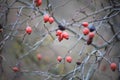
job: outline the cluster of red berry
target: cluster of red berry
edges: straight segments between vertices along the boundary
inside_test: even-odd
[[[48,14],[45,14],[43,18],[43,19],[45,23],[49,22],[51,25],[54,21],[54,18],[49,16]]]
[[[72,57],[70,56],[66,56],[65,60],[69,63],[73,62],[72,61]],[[63,58],[60,56],[58,56],[57,59],[58,62],[61,62]]]
[[[65,60],[67,61],[65,62],[71,63],[72,61],[72,57],[70,56],[66,56]],[[15,72],[19,72],[20,70],[17,66],[13,66],[15,67],[12,67],[12,70]],[[42,55],[41,54],[37,54],[37,56],[36,56],[38,60],[41,60],[42,59]],[[58,62],[61,62],[63,58],[60,56],[58,56],[57,59]]]
[[[20,70],[21,69],[16,66],[15,66],[11,68],[13,69],[12,70],[15,72],[19,72]],[[42,55],[41,54],[37,54],[37,56],[36,56],[38,60],[41,60],[42,59]]]
[[[29,26],[27,26],[26,29],[26,33],[30,35],[32,32],[32,28]],[[42,5],[42,0],[36,0],[34,1],[37,7]]]
[[[117,67],[116,63],[111,63],[110,66],[111,70],[114,71],[118,68]],[[72,61],[72,57],[70,56],[66,56],[65,58],[66,62],[71,63]],[[16,66],[15,66],[11,69],[15,72],[19,72],[21,70]],[[42,59],[42,55],[41,54],[37,54],[37,56],[36,56],[38,60],[41,60]],[[58,62],[61,62],[63,58],[60,56],[58,56],[57,59]],[[80,62],[76,62],[77,65],[80,65],[82,63]]]
[[[66,56],[66,61],[69,63],[73,62],[72,61],[72,57],[70,56]],[[37,54],[37,59],[40,60],[42,59],[42,55],[41,54]],[[62,57],[60,56],[58,56],[57,59],[58,62],[61,62],[62,61]]]
[[[82,25],[84,28],[83,29],[83,33],[84,35],[88,35],[87,45],[88,43],[88,45],[91,44],[95,35],[94,30],[95,32],[95,27],[93,25],[89,25],[89,23],[87,22],[83,22]],[[59,43],[60,42],[64,39],[68,40],[69,38],[69,34],[66,32],[61,30],[65,30],[64,27],[59,26],[60,30],[59,28],[56,32],[56,36],[58,36]],[[44,23],[50,22],[48,23],[52,24],[54,22],[54,18],[47,14],[46,13],[43,17]],[[32,28],[29,26],[27,26],[25,30],[28,35],[30,35],[32,32]],[[111,70],[114,71],[118,68],[117,67],[116,63],[111,63],[110,66]],[[42,5],[42,0],[35,0],[35,5],[38,7]],[[65,58],[66,62],[71,63],[72,61],[72,57],[70,56],[66,56]],[[15,72],[19,72],[20,70],[20,68],[16,66],[12,67],[12,70]],[[41,54],[37,54],[37,59],[40,60],[42,59],[42,55]],[[60,62],[64,59],[60,56],[58,56],[57,59],[58,62]],[[76,62],[77,65],[80,65],[82,63],[80,62]]]
[[[88,43],[88,45],[91,44],[95,35],[96,34],[92,31],[95,31],[95,27],[93,25],[89,25],[89,23],[87,22],[83,22],[82,25],[84,27],[83,32],[84,35],[88,35],[87,45]]]
[[[63,40],[64,39],[68,40],[69,38],[69,34],[68,33],[64,31],[64,32],[60,30],[57,30],[56,32],[56,36],[58,36],[58,38],[59,42]]]
[[[43,19],[45,23],[48,22],[49,22],[51,25],[54,21],[53,17],[51,17],[47,14],[43,16],[45,17]],[[29,26],[27,26],[26,29],[26,33],[30,35],[32,32],[32,28]]]

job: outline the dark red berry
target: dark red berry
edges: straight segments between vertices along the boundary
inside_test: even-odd
[[[87,41],[87,45],[90,45],[91,44],[93,39],[91,38],[90,37]]]
[[[3,27],[0,23],[0,32],[3,32]]]
[[[78,61],[77,60],[76,64],[79,65],[82,63]]]
[[[60,30],[64,31],[65,29],[66,28],[62,25],[58,25],[59,30]]]

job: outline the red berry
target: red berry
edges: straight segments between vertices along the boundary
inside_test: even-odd
[[[89,23],[88,25],[88,22],[84,22],[81,24],[85,27],[88,27]]]
[[[26,33],[31,34],[32,33],[32,29],[29,25],[27,28],[26,26]]]
[[[87,41],[87,45],[90,45],[91,44],[93,39],[91,38],[90,37]]]
[[[72,57],[71,56],[67,56],[66,59],[67,62],[70,63],[72,62]]]
[[[42,4],[42,0],[35,0],[36,6],[40,6]]]
[[[69,34],[67,32],[63,32],[62,34],[63,38],[68,39],[69,39]]]
[[[56,36],[61,36],[62,32],[61,30],[57,30],[56,32]]]
[[[81,62],[79,61],[76,62],[77,65],[81,65]]]
[[[49,21],[49,15],[47,13],[46,16],[45,14],[43,18],[45,23]]]
[[[18,72],[19,70],[19,68],[18,67],[14,67],[11,69],[15,72]]]
[[[49,22],[51,25],[54,21],[53,17],[49,17]]]
[[[59,43],[60,42],[63,40],[63,36],[62,35],[58,36]]]
[[[94,38],[95,34],[94,32],[89,32],[88,36],[90,37],[88,38]]]
[[[111,63],[110,66],[111,70],[114,71],[118,68],[117,67],[116,63]]]
[[[89,34],[89,32],[90,32],[88,28],[84,28],[83,31],[84,36],[85,35]]]
[[[4,31],[3,30],[1,27],[0,32],[0,33]]]
[[[42,59],[42,55],[41,54],[37,54],[37,59],[40,60]]]
[[[62,57],[60,56],[58,56],[57,59],[57,61],[61,62],[62,61]]]

